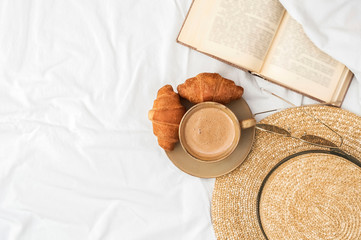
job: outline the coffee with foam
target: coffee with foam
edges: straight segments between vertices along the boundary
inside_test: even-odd
[[[209,158],[217,158],[220,156],[232,146],[235,136],[236,129],[232,120],[225,112],[217,108],[203,108],[198,111],[193,112],[188,117],[184,129],[184,139],[187,146],[187,150],[193,155],[208,159]]]
[[[233,152],[238,143],[240,135],[240,129],[239,122],[233,112],[224,105],[212,102],[207,102],[198,104],[186,112],[182,119],[179,132],[181,143],[185,151],[198,160],[211,161],[223,159]]]

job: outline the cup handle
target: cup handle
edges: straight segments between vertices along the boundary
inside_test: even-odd
[[[256,120],[253,118],[249,118],[251,119],[247,119],[240,121],[241,130],[242,129],[246,129],[252,127],[256,125]]]

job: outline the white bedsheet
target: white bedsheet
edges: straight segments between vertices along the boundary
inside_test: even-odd
[[[204,240],[215,239],[210,216],[210,203],[214,179],[201,179],[187,175],[174,166],[157,144],[147,113],[151,108],[158,89],[167,83],[174,87],[201,72],[217,72],[245,88],[244,97],[254,112],[287,106],[282,102],[260,91],[261,86],[273,91],[298,105],[315,102],[295,93],[270,83],[178,44],[175,40],[192,0],[86,0],[41,1],[37,0],[0,0],[0,224],[0,240],[60,240],[161,239]],[[342,107],[361,115],[359,84],[353,80]],[[323,49],[335,49],[334,56],[343,61],[343,36],[336,35],[325,44]],[[361,70],[359,58],[345,58],[349,66]],[[318,31],[318,22],[307,23],[310,33]],[[312,17],[303,11],[297,12],[296,7],[293,12],[301,17]],[[288,1],[290,7],[298,5],[295,1]],[[348,27],[345,32],[355,30]],[[312,14],[320,13],[320,8]]]

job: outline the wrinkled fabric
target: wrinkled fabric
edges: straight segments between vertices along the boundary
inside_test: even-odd
[[[158,239],[203,240],[215,239],[210,217],[211,197],[214,179],[202,179],[188,175],[173,165],[164,152],[158,145],[147,116],[160,87],[170,83],[175,90],[177,85],[201,72],[217,72],[245,88],[244,98],[254,112],[289,106],[259,89],[263,87],[280,95],[298,105],[310,103],[314,101],[176,43],[176,38],[192,0],[121,0],[64,0],[60,1],[18,0],[1,0],[0,5],[0,226],[0,240],[65,240]],[[353,81],[342,107],[361,115],[361,109],[354,101],[360,97],[355,86],[358,82]],[[266,115],[258,115],[258,120]]]

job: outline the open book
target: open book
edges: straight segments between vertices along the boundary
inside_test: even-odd
[[[353,75],[347,67],[329,56],[317,48],[304,33],[302,26],[291,17],[277,0],[194,0],[177,39],[178,42],[192,48],[261,77],[312,98],[324,102],[329,102],[337,106],[341,105]]]

